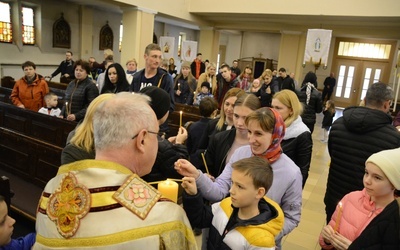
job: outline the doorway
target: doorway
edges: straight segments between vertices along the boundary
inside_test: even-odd
[[[345,107],[358,105],[364,97],[370,85],[379,81],[388,82],[389,78],[387,73],[388,71],[388,62],[380,62],[356,60],[338,59],[336,69],[337,74],[336,78],[337,80],[336,87],[332,95],[333,99],[338,107]]]
[[[332,66],[332,72],[334,72],[337,80],[331,99],[335,101],[335,106],[345,108],[349,106],[359,105],[360,101],[365,97],[367,90],[371,84],[380,81],[385,83],[389,83],[390,71],[396,46],[396,41],[380,40],[369,40],[346,38],[336,38],[334,56]]]

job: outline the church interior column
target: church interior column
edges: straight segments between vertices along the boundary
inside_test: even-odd
[[[301,70],[300,66],[301,67],[304,54],[305,44],[302,38],[302,32],[285,31],[281,31],[281,39],[279,53],[278,65],[278,69],[282,67],[285,68],[287,73],[294,72],[296,72],[298,76],[300,72],[295,71]]]
[[[80,35],[79,45],[80,49],[80,58],[88,60],[88,58],[92,56],[93,54],[93,9],[87,7],[82,5],[81,7],[80,5],[80,15],[81,17],[79,25]],[[102,59],[98,61],[102,62],[103,58],[100,58]]]
[[[219,51],[219,46],[220,32],[216,30],[212,27],[200,27],[199,46],[198,51],[202,54],[203,60],[207,59],[211,62],[217,62],[217,59]]]
[[[123,16],[122,20],[123,26],[123,30],[121,56],[121,64],[124,65],[127,60],[134,58],[138,61],[138,69],[142,69],[145,65],[144,60],[144,56],[145,47],[149,44],[153,42],[154,22],[154,17],[157,12],[152,10],[136,7],[132,8],[123,8]]]

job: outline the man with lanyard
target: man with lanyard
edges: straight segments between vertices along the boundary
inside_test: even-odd
[[[169,93],[171,102],[169,111],[172,113],[174,109],[174,99],[173,80],[166,70],[160,68],[161,63],[162,59],[162,54],[160,46],[156,44],[149,44],[145,49],[144,60],[145,58],[145,68],[139,71],[134,75],[130,88],[130,92],[139,92],[143,88],[150,86],[154,86],[163,89],[168,93]],[[168,128],[167,124],[163,124],[161,127],[162,132],[167,132]]]

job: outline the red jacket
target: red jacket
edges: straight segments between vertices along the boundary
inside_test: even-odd
[[[26,79],[27,78],[23,77],[16,82],[12,91],[11,95],[11,99],[14,105],[18,106],[22,104],[26,107],[25,108],[36,112],[42,107],[46,106],[44,101],[44,97],[49,91],[48,85],[42,76],[36,74],[35,79],[32,84],[28,84]]]

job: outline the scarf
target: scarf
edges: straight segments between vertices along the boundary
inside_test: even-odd
[[[269,108],[273,113],[275,118],[275,123],[273,131],[272,130],[271,144],[266,151],[261,157],[265,158],[270,163],[277,161],[280,157],[282,153],[281,142],[285,134],[285,126],[284,121],[281,116],[275,109]]]
[[[294,120],[290,126],[286,127],[285,134],[285,135],[283,138],[283,140],[287,140],[293,138],[295,138],[301,134],[307,131],[309,132],[310,131],[308,127],[302,122],[302,119],[300,115],[296,120]]]
[[[307,82],[303,88],[306,88],[306,94],[307,96],[306,103],[308,106],[309,102],[312,92],[313,89],[316,89],[314,85],[312,83],[308,82],[308,84]]]

